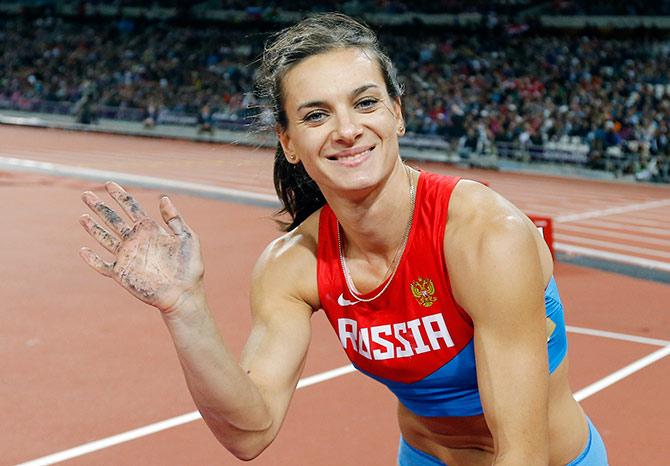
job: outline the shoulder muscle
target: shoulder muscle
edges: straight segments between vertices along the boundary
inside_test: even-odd
[[[486,300],[495,297],[502,299],[506,293],[519,293],[526,287],[543,289],[544,274],[538,248],[538,232],[530,220],[516,207],[497,193],[477,183],[471,182],[461,182],[455,189],[450,208],[450,218],[444,242],[446,260],[449,268],[456,299],[470,312],[476,313]]]
[[[262,312],[264,308],[276,308],[279,302],[287,302],[318,309],[318,293],[316,281],[316,271],[317,237],[314,233],[315,228],[310,223],[311,218],[298,228],[281,236],[270,243],[261,255],[256,263],[252,275],[251,299],[253,313]]]

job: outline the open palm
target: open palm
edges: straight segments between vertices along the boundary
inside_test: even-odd
[[[114,262],[107,262],[89,248],[81,248],[80,254],[86,263],[103,275],[110,277],[139,299],[166,312],[173,308],[184,295],[198,288],[204,271],[197,235],[184,222],[167,196],[160,199],[160,209],[163,219],[169,228],[165,229],[147,215],[135,199],[116,183],[108,182],[106,186],[107,191],[132,221],[132,227],[127,224],[118,213],[104,203],[93,192],[85,192],[82,196],[84,203],[97,214],[107,227],[100,226],[89,215],[83,214],[79,221],[89,234],[114,256]]]

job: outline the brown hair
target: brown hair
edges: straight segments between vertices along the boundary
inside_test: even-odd
[[[377,60],[384,79],[388,94],[392,99],[401,96],[402,90],[391,61],[381,48],[374,32],[366,25],[340,13],[325,13],[308,17],[300,22],[277,33],[266,44],[256,82],[256,94],[266,102],[274,114],[275,122],[283,128],[287,127],[287,117],[284,109],[282,81],[287,72],[294,66],[306,58],[336,49],[357,48],[364,50]],[[277,194],[283,206],[276,215],[287,213],[291,216],[291,222],[278,221],[285,231],[292,230],[326,202],[321,190],[306,172],[302,163],[292,164],[286,160],[281,144],[277,144],[274,162],[274,183]]]

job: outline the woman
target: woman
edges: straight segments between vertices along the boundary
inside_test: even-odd
[[[343,15],[328,14],[310,18],[280,33],[265,50],[259,81],[275,112],[279,142],[275,162],[275,185],[291,221],[285,234],[267,247],[254,269],[251,296],[253,327],[239,365],[225,346],[208,310],[202,283],[203,268],[197,238],[166,196],[159,205],[170,232],[162,230],[120,186],[108,182],[107,190],[133,221],[132,228],[92,193],[84,193],[84,202],[104,220],[111,232],[84,215],[81,223],[117,260],[107,264],[88,248],[81,249],[84,260],[99,272],[114,279],[140,299],[160,309],[175,344],[190,391],[205,421],[222,444],[241,459],[253,459],[275,438],[303,368],[310,335],[310,316],[323,308],[355,366],[385,384],[399,397],[398,418],[402,435],[399,454],[400,465],[524,465],[606,465],[605,445],[574,399],[568,386],[565,331],[560,301],[552,275],[552,259],[543,240],[532,223],[510,203],[479,183],[414,171],[399,158],[398,137],[405,133],[398,84],[391,64],[369,29]]]

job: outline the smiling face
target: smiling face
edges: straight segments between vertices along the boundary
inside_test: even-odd
[[[335,192],[359,192],[373,189],[388,177],[399,160],[398,135],[403,134],[404,130],[399,98],[393,99],[389,96],[381,70],[373,56],[363,50],[355,48],[333,50],[306,58],[288,71],[282,81],[283,100],[287,123],[286,127],[277,130],[284,152],[291,163],[302,162],[307,172],[319,186],[326,197]]]

